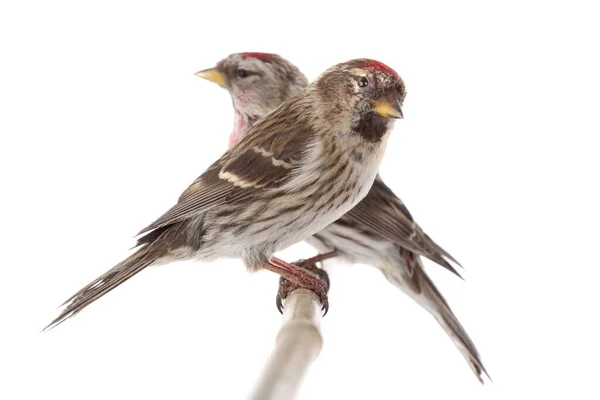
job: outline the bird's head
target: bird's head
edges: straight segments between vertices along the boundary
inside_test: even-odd
[[[378,61],[367,59],[357,59],[335,65],[323,73],[312,85],[317,96],[321,115],[330,122],[336,123],[345,130],[350,130],[353,134],[362,136],[366,141],[377,142],[391,129],[394,119],[403,118],[402,107],[406,92],[404,82],[396,72],[386,65]]]
[[[306,78],[298,68],[277,54],[250,52],[233,54],[218,62],[215,67],[197,72],[196,75],[216,83],[227,90],[231,95],[236,112],[253,121],[263,117],[278,106],[285,100],[301,91],[308,83]]]

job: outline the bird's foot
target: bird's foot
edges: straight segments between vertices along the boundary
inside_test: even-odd
[[[328,312],[329,306],[327,293],[329,289],[330,283],[327,273],[316,266],[317,263],[326,259],[337,256],[337,252],[324,253],[308,259],[300,260],[291,264],[287,263],[282,260],[275,258],[271,259],[270,264],[280,269],[280,271],[276,271],[281,275],[279,288],[276,300],[278,310],[283,313],[283,301],[294,290],[301,287],[311,290],[319,297],[325,316]]]
[[[291,292],[301,287],[310,290],[318,296],[322,306],[323,315],[327,314],[329,307],[328,297],[327,293],[330,285],[328,275],[325,271],[317,267],[313,263],[300,267],[293,277],[280,276],[279,288],[276,299],[277,309],[283,314],[283,302]]]

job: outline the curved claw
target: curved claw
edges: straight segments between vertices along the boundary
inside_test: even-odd
[[[276,296],[276,306],[279,312],[283,315],[283,311],[284,309],[281,295],[278,293]],[[323,312],[322,317],[326,316],[329,310],[329,302],[327,298],[325,298],[322,302],[321,311]]]
[[[270,261],[272,265],[286,271],[285,277],[282,273],[279,279],[279,289],[276,298],[276,305],[278,310],[282,315],[284,308],[283,301],[291,292],[299,287],[303,287],[313,292],[318,296],[321,303],[321,309],[323,316],[327,315],[329,309],[329,305],[327,293],[329,291],[330,283],[329,277],[326,271],[316,266],[316,263],[335,255],[337,253],[334,252],[316,256],[310,259],[299,260],[292,264],[287,263],[282,260],[274,258]],[[273,271],[281,274],[278,269]]]
[[[327,315],[329,308],[329,304],[328,299],[325,299],[322,305],[321,310],[324,311],[322,317],[325,317]]]
[[[276,297],[276,305],[279,312],[283,315],[283,307],[281,295],[278,293]]]

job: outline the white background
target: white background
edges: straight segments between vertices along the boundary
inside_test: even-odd
[[[146,270],[53,331],[40,333],[65,298],[129,254],[133,235],[173,204],[181,191],[225,150],[233,116],[227,92],[192,74],[237,51],[278,52],[299,66],[311,80],[332,64],[358,57],[377,58],[399,71],[408,86],[404,119],[396,124],[381,171],[385,180],[406,203],[423,229],[467,267],[463,283],[429,262],[427,267],[479,348],[495,384],[480,386],[462,358],[433,319],[392,286],[372,266],[336,264],[332,270],[331,311],[323,320],[324,350],[306,378],[299,399],[522,399],[554,395],[579,399],[598,398],[598,255],[599,94],[598,19],[591,2],[391,2],[290,3],[282,2],[148,2],[12,1],[0,5],[1,249],[0,398],[123,399],[241,399],[250,390],[270,350],[281,319],[274,305],[278,277],[268,272],[248,274],[237,259],[206,263],[184,263]],[[283,253],[287,261],[314,254],[305,244]]]

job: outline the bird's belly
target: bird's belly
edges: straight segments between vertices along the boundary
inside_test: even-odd
[[[279,194],[270,200],[257,201],[242,208],[232,209],[231,217],[217,228],[205,235],[206,242],[200,258],[237,257],[247,258],[250,253],[261,254],[266,256],[304,240],[328,226],[346,213],[366,196],[372,185],[378,170],[380,158],[374,157],[360,164],[349,163],[337,176],[323,174],[321,170],[302,170],[300,175],[290,181],[290,186],[281,187]],[[321,177],[315,182],[314,176]],[[246,221],[242,226],[238,221]]]
[[[376,176],[376,169],[371,175],[368,171],[361,173],[356,171],[346,180],[347,184],[334,185],[330,190],[323,189],[327,185],[322,185],[317,189],[322,196],[312,196],[317,200],[312,204],[307,205],[306,210],[301,210],[291,222],[287,223],[282,226],[284,233],[277,245],[277,250],[280,250],[308,238],[316,233],[325,229],[350,210],[361,200],[366,196]]]

